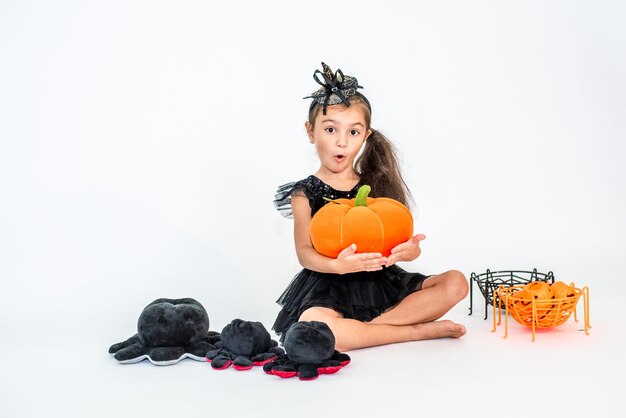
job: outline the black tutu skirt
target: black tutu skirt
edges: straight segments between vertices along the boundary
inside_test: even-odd
[[[428,277],[419,273],[409,273],[394,264],[388,268],[372,272],[359,272],[342,275],[327,273],[321,273],[306,269],[297,274],[290,284],[277,301],[282,307],[272,328],[283,339],[284,334],[293,323],[297,322],[302,312],[311,307],[323,307],[330,308],[349,318],[367,322],[382,314],[385,310],[397,304],[408,295],[421,289],[423,281]]]

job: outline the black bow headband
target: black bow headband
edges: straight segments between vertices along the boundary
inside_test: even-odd
[[[310,95],[303,98],[313,98],[312,106],[318,103],[322,103],[323,107],[323,113],[325,116],[327,106],[343,103],[347,106],[350,106],[349,97],[357,95],[365,101],[368,107],[370,107],[369,101],[356,89],[362,88],[355,77],[347,76],[339,69],[333,74],[329,66],[322,62],[323,72],[317,69],[313,75],[314,80],[322,87]],[[321,75],[323,81],[320,81],[318,75]]]

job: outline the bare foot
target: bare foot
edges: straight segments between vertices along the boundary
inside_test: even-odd
[[[458,338],[462,336],[466,333],[466,328],[462,324],[458,324],[448,320],[439,320],[441,321],[428,322],[414,325],[414,327],[417,332],[417,340],[444,338]]]

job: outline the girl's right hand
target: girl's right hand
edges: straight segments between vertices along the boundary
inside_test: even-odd
[[[355,253],[357,248],[355,244],[353,244],[340,252],[336,259],[336,267],[338,274],[343,274],[364,271],[375,271],[382,270],[382,267],[387,263],[387,258],[383,257],[381,253]]]

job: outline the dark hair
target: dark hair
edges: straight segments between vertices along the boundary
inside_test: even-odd
[[[401,174],[395,147],[383,134],[371,127],[371,109],[368,101],[359,94],[349,97],[350,104],[358,104],[362,106],[367,127],[371,132],[360,155],[355,162],[355,170],[360,177],[361,183],[371,185],[371,197],[387,197],[392,198],[408,206],[411,199],[411,194]],[[322,107],[320,103],[312,103],[309,109],[309,123],[313,126],[316,117]]]

